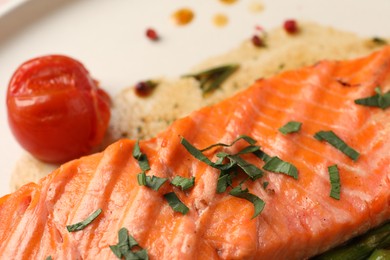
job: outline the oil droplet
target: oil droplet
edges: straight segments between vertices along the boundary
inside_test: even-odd
[[[192,10],[188,8],[182,8],[176,11],[172,14],[172,18],[175,24],[180,26],[189,24],[193,19],[194,18],[194,14]]]
[[[219,27],[223,27],[227,25],[228,21],[228,17],[226,15],[222,14],[215,14],[213,18],[213,22],[215,26]]]
[[[225,4],[233,4],[238,1],[236,0],[218,0],[221,2]]]
[[[262,2],[258,1],[254,1],[252,2],[251,2],[249,6],[249,10],[254,13],[259,13],[265,10],[263,9],[265,8]]]

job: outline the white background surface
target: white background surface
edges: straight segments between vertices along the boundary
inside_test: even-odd
[[[281,25],[286,18],[314,21],[357,33],[363,36],[383,36],[390,37],[390,1],[384,0],[239,0],[234,5],[225,5],[216,0],[57,0],[31,0],[8,12],[2,11],[2,2],[11,2],[16,0],[0,0],[0,46],[0,196],[9,192],[10,175],[16,161],[23,152],[14,139],[9,129],[6,116],[6,106],[5,99],[8,82],[14,71],[25,60],[45,54],[63,54],[71,56],[81,61],[108,92],[112,95],[140,80],[162,75],[173,76],[183,74],[194,65],[206,58],[226,51],[236,46],[243,40],[253,35],[255,24],[269,29]],[[183,27],[176,27],[170,19],[171,14],[180,7],[188,7],[195,12],[195,19],[190,25]],[[225,13],[229,19],[229,24],[221,29],[216,27],[211,23],[212,16],[217,13]],[[153,43],[146,39],[144,32],[147,27],[154,27],[162,37],[161,42]],[[257,13],[250,12],[249,5],[254,2],[262,2],[265,8],[263,12]]]

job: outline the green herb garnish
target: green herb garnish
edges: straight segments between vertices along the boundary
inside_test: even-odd
[[[254,165],[241,158],[240,156],[236,155],[228,155],[227,158],[229,158],[231,162],[235,163],[240,168],[253,180],[255,180],[263,176],[263,171]]]
[[[137,242],[132,236],[128,234],[128,230],[125,228],[121,228],[118,233],[118,243],[115,245],[111,245],[109,246],[113,253],[120,259],[124,258],[127,260],[127,259],[148,260],[147,250],[143,249],[139,246]],[[137,247],[141,249],[133,251],[132,251],[133,247]]]
[[[137,174],[137,178],[139,185],[144,186],[146,186],[156,191],[158,191],[161,186],[167,181],[167,178],[163,178],[155,176],[147,176],[144,172]]]
[[[385,109],[389,107],[390,107],[390,91],[389,91],[384,94],[382,92],[380,88],[381,87],[376,87],[375,90],[376,94],[373,96],[372,96],[365,98],[355,100],[355,103],[360,105],[374,107],[378,107],[384,110]]]
[[[249,193],[248,189],[242,190],[241,184],[231,190],[229,193],[230,195],[247,200],[253,203],[255,211],[253,217],[252,215],[252,219],[256,217],[260,214],[263,209],[265,205],[265,202],[254,194]]]
[[[65,226],[67,227],[68,232],[72,232],[79,231],[83,229],[87,226],[100,215],[102,211],[101,209],[97,209],[97,210],[84,220],[75,224]]]
[[[331,197],[338,200],[340,199],[340,189],[341,187],[339,173],[337,165],[333,165],[328,167],[328,171],[330,179],[331,187],[330,197]]]
[[[283,173],[292,177],[295,179],[298,179],[298,171],[296,167],[292,164],[288,162],[286,162],[280,159],[279,157],[275,156],[269,159],[263,167],[263,169],[269,171],[279,173]]]
[[[360,155],[357,151],[350,147],[342,140],[332,131],[318,131],[314,136],[317,140],[321,141],[325,140],[326,141],[340,151],[355,161],[357,160]]]
[[[48,258],[47,256],[45,260],[53,260],[51,256],[48,256]]]
[[[172,185],[179,187],[181,187],[181,188],[183,191],[188,189],[194,186],[195,182],[195,177],[189,178],[187,178],[179,176],[175,176],[175,177],[171,182]]]
[[[239,66],[240,65],[234,64],[229,64],[231,65],[226,65],[210,69],[203,71],[197,73],[184,75],[183,77],[192,77],[196,79],[196,80],[200,82],[200,87],[204,95],[218,88],[232,73],[236,71]]]
[[[184,215],[188,213],[189,209],[185,204],[180,201],[180,200],[174,192],[171,192],[166,194],[165,193],[164,197],[167,201],[169,205],[175,212],[179,212],[183,214]]]
[[[291,133],[298,132],[300,130],[302,123],[294,121],[291,121],[289,122],[280,128],[279,127],[279,131],[285,135]]]
[[[228,173],[230,172],[222,171],[221,172],[218,179],[217,184],[217,193],[222,193],[226,191],[227,187],[232,185],[232,176]]]
[[[386,45],[387,43],[388,42],[384,39],[379,37],[373,37],[372,40],[372,42],[376,43],[374,44],[382,45]]]
[[[150,166],[147,158],[146,155],[141,152],[139,144],[139,140],[138,139],[134,147],[133,152],[133,157],[137,160],[140,167],[142,171],[145,171],[150,170]]]
[[[265,183],[264,181],[262,185],[265,190],[268,186],[270,184],[268,183],[270,182],[265,181]]]
[[[221,146],[226,147],[230,147],[232,146],[240,140],[244,140],[248,143],[252,145],[253,145],[257,142],[254,139],[246,135],[240,135],[239,137],[235,139],[232,143],[228,144],[221,143],[217,143],[209,146],[199,151],[203,152],[212,148],[215,147]]]

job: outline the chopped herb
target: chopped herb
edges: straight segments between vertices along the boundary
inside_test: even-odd
[[[266,181],[264,182],[263,183],[263,188],[266,189],[269,184],[270,183]]]
[[[140,167],[142,171],[146,171],[151,169],[150,168],[148,160],[146,156],[146,155],[141,152],[139,144],[139,140],[138,139],[134,147],[133,152],[133,157],[137,160]]]
[[[384,110],[385,109],[389,107],[390,107],[390,91],[389,91],[384,94],[382,92],[380,88],[376,86],[375,91],[378,94],[376,94],[373,96],[372,96],[365,98],[355,100],[355,103],[361,105],[365,106],[378,107]]]
[[[229,193],[230,195],[247,200],[253,203],[255,211],[253,217],[252,215],[252,219],[256,217],[260,214],[263,209],[265,205],[265,202],[255,195],[250,193],[249,192],[247,188],[244,190],[242,190],[241,185],[239,185],[231,190]]]
[[[220,87],[221,84],[235,71],[236,71],[239,66],[240,65],[234,64],[229,64],[231,65],[226,65],[199,72],[197,73],[184,75],[183,77],[192,77],[199,81],[200,83],[200,87],[204,95]]]
[[[372,42],[376,43],[374,44],[382,45],[386,45],[387,43],[388,42],[384,39],[379,37],[373,37],[372,40]]]
[[[263,176],[263,171],[259,169],[259,168],[252,164],[251,164],[237,155],[228,155],[228,158],[233,162],[237,164],[252,180],[255,180]]]
[[[272,159],[272,157],[267,154],[263,151],[261,150],[257,150],[259,151],[255,151],[254,154],[255,155],[262,160],[267,163],[268,161]]]
[[[226,191],[227,187],[232,185],[232,177],[228,172],[222,171],[221,172],[217,182],[217,193],[222,193]]]
[[[189,209],[185,204],[180,201],[180,200],[174,192],[171,192],[166,194],[165,193],[164,197],[167,201],[169,205],[175,212],[179,212],[183,214],[184,215],[188,213]]]
[[[191,144],[184,138],[182,136],[181,141],[181,143],[186,149],[189,153],[197,159],[209,165],[209,166],[216,167],[215,163],[214,163],[209,159],[199,150]]]
[[[83,229],[87,226],[100,215],[102,211],[101,209],[97,209],[97,210],[84,220],[75,224],[65,226],[67,227],[68,232],[72,232],[79,231]]]
[[[317,140],[321,141],[324,140],[326,141],[340,151],[355,161],[357,160],[360,154],[352,148],[350,147],[342,140],[332,131],[318,131],[314,136]]]
[[[139,185],[144,186],[146,186],[156,191],[158,191],[161,186],[167,181],[167,178],[162,178],[152,175],[154,176],[147,176],[144,172],[137,174],[137,178]]]
[[[172,185],[179,187],[181,187],[181,188],[183,191],[188,189],[194,186],[195,182],[195,177],[189,178],[187,178],[179,176],[175,176],[175,177],[171,182]]]
[[[53,260],[51,256],[48,256],[48,258],[47,256],[45,260]]]
[[[300,130],[302,123],[294,121],[291,121],[289,122],[280,128],[279,127],[279,131],[285,135],[291,133],[298,132]]]
[[[264,170],[267,170],[273,172],[279,173],[283,173],[292,177],[295,179],[298,179],[298,171],[296,167],[290,163],[282,160],[279,157],[275,156],[269,159],[263,167]]]
[[[233,146],[235,143],[242,139],[246,141],[248,143],[252,145],[253,145],[257,142],[254,139],[246,135],[241,135],[237,138],[230,144],[219,143],[211,145],[199,151],[203,152],[217,146],[229,147]]]
[[[147,250],[143,249],[139,246],[137,242],[132,236],[128,234],[128,230],[125,228],[121,228],[118,233],[118,243],[115,245],[111,245],[109,246],[113,253],[120,259],[124,258],[127,259],[147,260],[148,259]],[[140,248],[141,249],[134,251],[132,251],[133,247],[135,247],[136,246]]]
[[[338,200],[340,199],[340,189],[341,187],[339,173],[337,165],[333,165],[328,167],[328,171],[330,179],[331,186],[330,197],[331,197]]]

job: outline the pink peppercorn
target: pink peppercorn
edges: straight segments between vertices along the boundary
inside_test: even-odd
[[[290,20],[286,20],[284,23],[284,28],[286,32],[290,34],[294,34],[294,33],[298,32],[298,26],[296,21],[291,19]]]
[[[149,27],[146,31],[146,34],[147,38],[148,38],[153,41],[157,41],[159,38],[159,37],[157,33],[154,29],[150,28]]]
[[[254,35],[251,40],[254,46],[259,47],[264,47],[264,43],[262,37],[261,39],[258,35]]]

